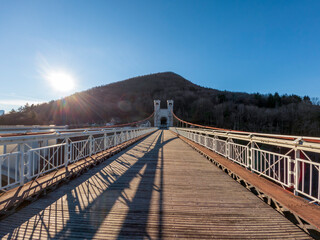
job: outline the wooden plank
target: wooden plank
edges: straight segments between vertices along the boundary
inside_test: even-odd
[[[311,204],[306,200],[301,197],[293,195],[290,191],[284,189],[280,186],[258,175],[227,159],[198,144],[191,141],[183,136],[178,136],[182,139],[195,147],[206,155],[211,157],[225,167],[240,177],[245,180],[257,189],[263,193],[279,202],[282,206],[286,208],[315,227],[320,231],[320,207],[314,204]]]
[[[0,226],[0,238],[65,238],[108,239],[141,239],[145,238],[158,239],[184,238],[207,239],[307,239],[311,238],[293,224],[217,168],[213,166],[202,156],[181,140],[168,131],[158,131],[124,152],[121,152],[57,189],[1,221]]]

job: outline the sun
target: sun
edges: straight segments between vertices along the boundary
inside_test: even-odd
[[[75,87],[75,81],[74,77],[70,74],[64,71],[52,71],[47,74],[46,78],[54,90],[61,92],[68,92],[72,91]]]

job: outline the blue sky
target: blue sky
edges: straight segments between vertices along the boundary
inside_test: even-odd
[[[30,1],[0,0],[0,109],[11,110],[27,102],[32,103],[43,102],[61,98],[75,92],[136,76],[165,71],[172,71],[199,85],[223,90],[249,92],[307,95],[320,98],[320,1],[271,1],[230,1],[226,0],[194,1],[183,0],[159,1],[135,1],[131,0],[103,1],[58,0],[52,1]],[[65,72],[75,80],[74,87],[65,92],[53,88],[46,76],[53,71]]]

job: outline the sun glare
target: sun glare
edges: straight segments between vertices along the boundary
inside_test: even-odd
[[[55,90],[61,92],[67,92],[72,91],[75,87],[75,80],[72,75],[66,72],[62,71],[53,71],[49,73],[48,73],[46,77],[49,82],[54,89]]]

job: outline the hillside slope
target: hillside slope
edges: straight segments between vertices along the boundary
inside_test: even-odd
[[[174,111],[181,118],[192,122],[226,128],[249,131],[276,133],[320,136],[320,107],[311,103],[309,97],[302,98],[295,95],[286,95],[280,96],[276,93],[267,95],[230,92],[201,87],[172,72],[165,72],[142,76],[90,89],[59,100],[35,106],[25,106],[17,112],[0,117],[0,124],[60,124],[79,125],[95,123],[103,124],[115,118],[118,122],[129,122],[142,119],[150,115],[153,111],[153,99],[160,99],[165,107],[165,100],[174,99]]]

